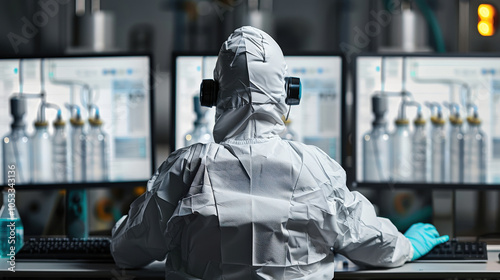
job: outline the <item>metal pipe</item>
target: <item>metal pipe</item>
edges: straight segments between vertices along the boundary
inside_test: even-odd
[[[434,79],[426,79],[420,78],[415,75],[413,77],[412,75],[412,80],[418,83],[429,83],[444,84],[449,86],[458,85],[463,89],[466,91],[461,95],[463,99],[467,99],[465,104],[469,103],[471,99],[471,89],[469,85],[465,82],[459,81],[461,80],[445,79],[440,79],[442,78]],[[412,70],[416,73],[417,73],[417,66]],[[463,94],[467,97],[464,98]],[[451,100],[453,99],[452,97]]]
[[[23,94],[23,64],[22,65],[23,59],[20,59],[19,62],[19,95],[22,96]]]
[[[459,52],[468,52],[469,50],[469,23],[470,19],[469,15],[470,11],[470,1],[468,0],[460,0],[459,3],[459,11],[458,16],[459,14],[458,26],[459,30],[458,31],[458,48]]]

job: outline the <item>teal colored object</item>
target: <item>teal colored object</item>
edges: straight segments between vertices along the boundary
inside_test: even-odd
[[[435,48],[437,52],[442,53],[446,52],[446,49],[444,39],[441,28],[437,19],[437,18],[427,2],[423,0],[416,0],[415,2],[429,25],[430,30],[435,42]]]
[[[87,194],[86,190],[82,189],[76,190],[67,190],[66,201],[67,210],[66,217],[66,233],[68,237],[81,238],[88,238],[89,234],[88,218],[87,213],[88,212],[87,205]]]
[[[9,193],[7,191],[3,191],[3,203],[2,207],[0,211],[0,258],[8,258],[12,257],[23,247],[24,229],[23,225],[16,207],[15,206],[15,195],[13,192],[9,197]]]
[[[299,83],[299,101],[302,97],[302,86],[300,80]]]
[[[409,228],[404,235],[409,239],[413,247],[414,251],[412,260],[415,260],[421,257],[431,251],[435,246],[448,241],[450,236],[446,235],[440,236],[437,230],[432,224],[416,223]]]

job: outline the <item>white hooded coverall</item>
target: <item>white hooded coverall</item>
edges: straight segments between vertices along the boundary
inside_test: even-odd
[[[172,279],[332,279],[334,272],[334,252],[342,254],[357,264],[386,267],[399,266],[412,259],[413,250],[409,240],[402,235],[389,220],[377,217],[371,203],[358,192],[350,192],[346,186],[346,175],[341,166],[318,148],[297,142],[283,140],[278,136],[285,126],[281,118],[288,109],[285,103],[284,79],[287,67],[281,49],[269,35],[253,27],[243,27],[236,30],[221,47],[213,77],[220,83],[213,135],[216,143],[196,144],[173,152],[148,181],[148,191],[131,204],[128,215],[121,219],[113,230],[111,251],[118,266],[126,268],[142,267],[153,261],[166,259],[166,278]]]

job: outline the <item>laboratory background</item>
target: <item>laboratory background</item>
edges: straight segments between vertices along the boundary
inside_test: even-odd
[[[114,224],[129,208],[130,203],[146,191],[146,182],[173,150],[198,142],[213,142],[212,131],[216,110],[199,106],[199,92],[201,80],[211,78],[221,44],[238,27],[249,25],[262,29],[273,37],[283,50],[290,75],[300,77],[303,88],[301,104],[292,108],[282,137],[317,146],[343,166],[347,173],[347,186],[364,194],[374,205],[378,214],[389,219],[403,232],[416,222],[434,223],[440,233],[468,240],[480,239],[493,244],[500,242],[500,1],[474,0],[190,0],[1,0],[0,5],[0,84],[1,183],[8,189],[16,181],[16,216],[24,228],[18,227],[17,236],[64,235],[74,237],[109,235]],[[8,197],[4,191],[0,225],[6,224]]]

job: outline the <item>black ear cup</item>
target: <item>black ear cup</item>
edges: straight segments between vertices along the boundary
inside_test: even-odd
[[[217,103],[217,96],[219,88],[218,86],[218,82],[212,79],[204,79],[201,84],[200,89],[200,102],[202,106],[209,107],[215,106]]]
[[[300,78],[294,77],[285,77],[285,86],[286,96],[285,103],[288,105],[298,105],[300,104],[301,92],[301,87]]]

